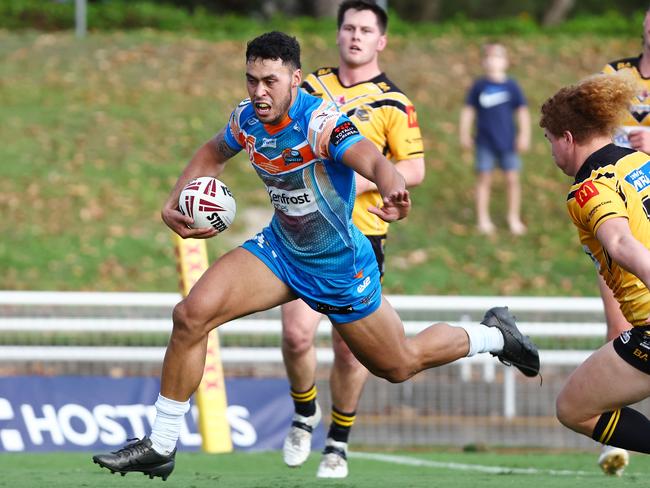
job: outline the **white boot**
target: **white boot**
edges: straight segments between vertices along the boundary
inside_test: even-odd
[[[348,444],[344,442],[337,442],[330,438],[329,437],[326,441],[321,462],[318,469],[317,476],[319,478],[344,478],[348,476],[348,467],[347,458]]]
[[[294,413],[291,427],[283,445],[283,454],[284,462],[290,467],[297,467],[302,465],[307,459],[311,451],[312,431],[319,423],[321,419],[321,410],[317,402],[316,405],[316,410],[313,416],[307,417]]]
[[[604,445],[601,450],[601,453],[598,460],[598,463],[605,474],[609,475],[620,476],[623,474],[625,468],[629,463],[629,453],[624,449],[612,446]]]

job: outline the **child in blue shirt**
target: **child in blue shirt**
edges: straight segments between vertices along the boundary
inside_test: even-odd
[[[508,199],[508,209],[507,220],[511,232],[516,235],[524,234],[527,230],[520,217],[521,195],[519,176],[521,165],[519,154],[528,150],[530,145],[530,116],[525,97],[517,82],[507,75],[508,59],[505,47],[497,43],[490,43],[483,46],[483,55],[482,64],[485,76],[477,78],[468,92],[460,118],[460,142],[462,147],[468,149],[475,147],[477,177],[476,196],[477,220],[479,232],[491,235],[496,229],[490,217],[489,207],[492,173],[496,161],[505,174]],[[475,136],[471,134],[475,124]]]

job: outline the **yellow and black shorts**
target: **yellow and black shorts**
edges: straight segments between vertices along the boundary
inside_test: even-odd
[[[386,234],[382,235],[366,235],[370,242],[376,258],[379,269],[380,275],[380,279],[383,281],[385,265],[385,243],[387,236]]]
[[[624,332],[612,342],[615,350],[621,358],[637,369],[645,373],[650,375],[650,326],[638,326]]]

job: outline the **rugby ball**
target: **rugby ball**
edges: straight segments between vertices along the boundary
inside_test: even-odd
[[[190,227],[195,228],[213,227],[219,232],[226,230],[233,223],[236,213],[236,202],[228,187],[219,180],[213,177],[198,177],[187,184],[180,193],[178,205],[181,213],[192,218],[194,222]]]

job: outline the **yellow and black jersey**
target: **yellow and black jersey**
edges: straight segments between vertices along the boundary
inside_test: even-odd
[[[614,141],[617,145],[624,147],[630,147],[627,135],[630,131],[639,129],[650,130],[650,78],[644,78],[639,71],[639,64],[641,60],[641,56],[637,56],[613,61],[605,66],[602,70],[603,73],[608,74],[620,73],[630,75],[637,83],[640,89],[639,93],[631,100],[629,113],[626,117],[620,130],[615,134]]]
[[[348,115],[363,135],[375,144],[378,149],[389,159],[396,161],[423,157],[422,136],[418,125],[416,112],[412,103],[383,73],[373,79],[347,87],[340,82],[337,68],[321,68],[305,77],[302,87],[311,94],[335,102],[340,111]],[[365,235],[385,235],[389,224],[367,211],[368,207],[382,204],[379,192],[373,191],[358,195],[353,212],[353,221]]]
[[[622,312],[631,325],[638,326],[643,325],[650,317],[650,293],[641,280],[615,263],[596,239],[596,233],[601,225],[611,218],[622,217],[628,219],[630,228],[634,237],[650,249],[650,156],[644,153],[610,144],[589,156],[577,174],[567,199],[568,211],[578,231],[580,240],[586,252],[592,259],[607,284],[612,290],[621,307]]]

